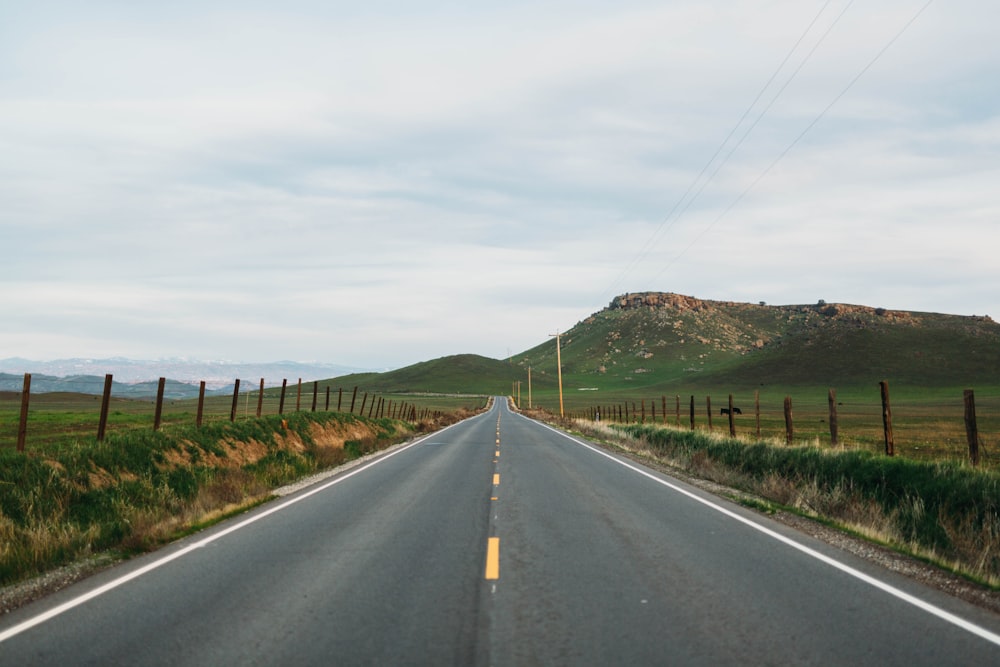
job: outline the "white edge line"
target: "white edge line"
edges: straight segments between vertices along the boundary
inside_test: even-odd
[[[463,422],[457,422],[437,431],[427,435],[332,480],[282,502],[272,507],[174,552],[38,615],[28,619],[0,633],[1,643],[146,574],[232,533],[242,529],[264,518],[281,511],[352,477],[409,449]],[[487,413],[482,413],[469,419],[473,419]]]
[[[648,478],[716,511],[744,524],[817,560],[822,562],[928,613],[1000,647],[1000,635],[984,628],[851,567],[753,521],[700,496],[656,476],[547,424],[535,421],[538,424],[622,466]]]

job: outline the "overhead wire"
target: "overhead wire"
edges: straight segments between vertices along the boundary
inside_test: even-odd
[[[653,282],[658,279],[697,243],[748,195],[774,168],[827,114],[881,58],[916,21],[930,5],[935,0],[928,0],[910,19],[875,55],[819,113],[737,197],[682,250],[664,265],[662,269],[653,276]]]
[[[805,28],[752,101],[709,159],[668,213],[637,255],[633,258],[622,272],[612,283],[606,293],[612,293],[616,287],[636,266],[642,262],[655,245],[659,237],[676,222],[675,213],[718,157],[757,104],[819,20],[833,0],[827,0]],[[803,62],[785,83],[741,140],[740,144],[760,120],[802,66]],[[682,215],[719,170],[717,168],[712,175],[684,207]],[[855,0],[850,0],[849,6]],[[727,160],[733,151],[730,151]]]
[[[811,49],[757,117],[748,127],[737,143],[732,147],[723,160],[719,162],[709,177],[704,181],[699,189],[678,215],[678,219],[685,214],[690,206],[701,194],[707,186],[727,163],[733,155],[742,145],[772,107],[777,100],[811,58],[835,27],[840,21],[854,2],[854,0],[849,0],[842,10]]]

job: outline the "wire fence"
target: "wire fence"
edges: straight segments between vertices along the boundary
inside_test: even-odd
[[[94,389],[93,379],[70,379],[63,383],[67,391],[31,393],[31,373],[25,373],[21,390],[0,392],[0,448],[14,448],[25,452],[30,442],[56,446],[90,439],[103,440],[108,432],[151,428],[155,430],[174,425],[191,424],[199,427],[211,422],[244,420],[301,411],[322,412],[344,412],[374,419],[389,418],[415,422],[431,416],[431,409],[418,407],[413,402],[391,398],[354,387],[347,388],[319,381],[289,383],[285,378],[280,385],[268,386],[262,377],[258,383],[246,383],[237,378],[230,390],[211,390],[201,381],[197,398],[169,397],[167,380],[161,377],[155,387],[155,396],[134,396],[134,388],[130,388],[126,396],[115,396],[113,375],[105,375],[101,395],[82,393],[71,389]]]
[[[890,399],[889,382],[883,381],[871,396],[859,397],[852,393],[848,400],[838,399],[836,389],[830,389],[825,401],[813,395],[801,400],[788,396],[770,395],[763,401],[760,392],[722,395],[663,395],[649,398],[621,399],[594,404],[566,413],[569,417],[616,424],[660,424],[676,428],[706,430],[747,440],[777,439],[789,444],[806,444],[834,447],[871,449],[889,456],[902,455],[912,458],[964,460],[974,465],[1000,466],[1000,453],[988,447],[1000,430],[1000,397],[988,393],[978,407],[975,392],[970,389],[953,398],[936,395],[917,399],[908,394],[900,401]]]

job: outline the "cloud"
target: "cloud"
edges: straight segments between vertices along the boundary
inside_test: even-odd
[[[819,115],[924,4],[900,0],[869,7],[833,2],[767,91],[764,84],[820,7],[786,0],[736,6],[720,1],[704,3],[512,2],[485,8],[461,3],[237,3],[140,5],[39,3],[17,7],[0,36],[0,243],[11,251],[0,271],[0,309],[16,313],[0,344],[24,357],[118,354],[254,359],[303,358],[382,367],[468,350],[496,356],[535,345],[556,328],[566,329],[621,292],[660,289],[711,298],[788,303],[839,300],[956,313],[1000,312],[991,249],[998,245],[994,188],[1000,136],[996,86],[1000,53],[987,28],[999,10],[978,0],[931,6],[816,123]],[[709,169],[697,177],[758,92],[760,101]],[[734,144],[767,105],[767,111],[737,149]]]

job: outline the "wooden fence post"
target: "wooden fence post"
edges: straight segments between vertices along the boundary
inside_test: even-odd
[[[98,428],[98,433],[97,437],[98,441],[103,441],[106,433],[107,422],[112,388],[113,378],[112,374],[107,374],[105,378],[105,382]]]
[[[977,422],[976,418],[974,394],[973,390],[969,389],[964,391],[964,416],[971,463],[975,466],[979,464],[979,443]]]
[[[330,407],[330,397],[331,389],[327,384],[326,388],[325,405],[325,411],[329,413]]]
[[[708,430],[711,432],[713,429],[712,414],[711,397],[706,395],[707,418],[708,422]]]
[[[263,403],[263,399],[265,386],[265,381],[263,377],[260,380],[258,398],[256,413],[256,417],[259,418],[262,416]]]
[[[730,437],[736,438],[735,424],[734,417],[734,412],[733,395],[729,393],[728,397],[729,413],[729,427]]]
[[[894,456],[894,440],[892,428],[892,423],[891,408],[889,395],[888,380],[879,382],[881,394],[885,447],[885,454],[889,456]]]
[[[675,395],[676,405],[676,426],[680,428],[680,400],[679,395]]]
[[[838,417],[836,395],[836,391],[834,388],[830,388],[828,393],[829,415],[829,423],[831,438],[831,446],[838,446]]]
[[[356,396],[357,396],[358,388],[356,385],[353,390],[350,409],[350,413],[353,414],[354,412]]]
[[[756,439],[760,440],[761,436],[760,415],[760,407],[759,390],[755,390],[755,407],[756,435]]]
[[[693,430],[695,429],[695,396],[691,394],[690,401],[690,429]]]
[[[24,375],[20,409],[19,424],[17,434],[17,452],[25,452],[27,425],[30,395],[31,373],[25,373]]]
[[[317,407],[318,391],[318,381],[314,381],[313,384],[312,400],[311,409],[312,412],[316,412]]]
[[[641,399],[641,421],[640,423],[644,424],[645,422],[646,412],[645,399]]]
[[[235,422],[236,413],[237,413],[239,393],[240,382],[240,378],[236,378],[234,384],[234,390],[231,410],[230,417],[230,422]]]
[[[298,378],[297,388],[296,407],[296,412],[301,411],[301,406],[302,384],[302,379]]]
[[[662,417],[664,425],[668,424],[667,423],[667,414],[666,399],[665,395],[661,395]]]
[[[286,394],[287,383],[287,379],[283,379],[281,389],[279,401],[279,408],[278,412],[280,416],[284,411],[285,398]]]
[[[786,442],[789,446],[792,444],[794,432],[793,428],[792,409],[792,400],[790,396],[786,396],[784,400],[784,413],[786,428]]]
[[[198,404],[196,416],[196,427],[199,428],[202,426],[206,385],[206,381],[200,381]]]
[[[159,431],[161,424],[162,410],[165,388],[165,377],[160,377],[158,381],[158,387],[156,399],[156,404],[154,414],[154,431]]]
[[[343,389],[342,387],[338,387],[338,392],[337,411],[340,412],[342,407]]]
[[[360,408],[359,415],[364,416],[365,407],[367,403],[368,394],[366,391],[363,397],[363,401]]]

